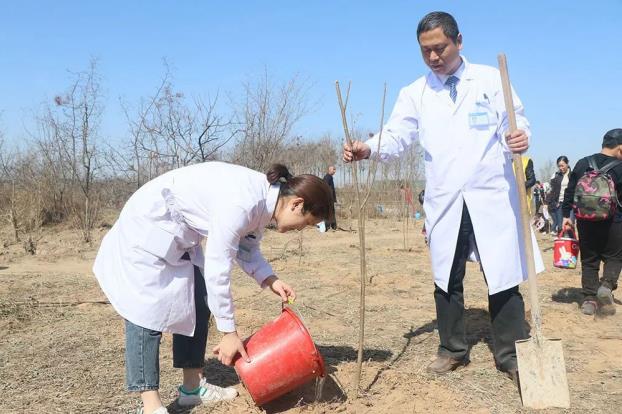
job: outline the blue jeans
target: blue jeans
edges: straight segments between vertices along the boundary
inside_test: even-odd
[[[563,219],[563,214],[561,204],[557,204],[557,208],[553,208],[549,207],[549,212],[552,218],[553,224],[553,231],[558,234],[561,230]]]
[[[126,339],[125,359],[126,365],[126,381],[128,391],[159,390],[159,349],[162,333],[141,327],[125,319]],[[194,296],[196,311],[196,324],[193,338],[177,334],[173,334],[173,367],[178,368],[202,368],[204,365],[207,340],[208,324],[210,313],[207,303],[207,296],[204,279],[198,267],[194,266]]]

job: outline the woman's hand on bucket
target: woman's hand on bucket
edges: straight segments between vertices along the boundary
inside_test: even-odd
[[[239,353],[246,362],[251,362],[251,361],[237,332],[232,332],[224,334],[219,344],[213,348],[213,353],[218,356],[220,362],[225,365],[233,365],[234,358]]]
[[[294,290],[287,284],[279,279],[274,274],[265,280],[263,284],[265,286],[269,286],[272,291],[277,295],[281,297],[283,303],[288,303],[288,300],[291,304],[296,298],[296,294]]]

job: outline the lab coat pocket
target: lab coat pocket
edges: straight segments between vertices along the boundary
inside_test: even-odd
[[[469,127],[473,129],[480,130],[487,130],[493,126],[496,126],[498,116],[491,106],[487,101],[477,101],[474,108],[468,113],[468,119]]]
[[[144,240],[140,247],[147,252],[152,254],[157,257],[162,259],[171,264],[173,264],[180,260],[185,251],[186,250],[180,249],[175,238],[175,235],[157,226],[152,226],[147,232]]]

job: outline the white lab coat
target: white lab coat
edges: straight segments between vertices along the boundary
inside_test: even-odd
[[[381,160],[389,160],[398,156],[410,145],[418,141],[424,150],[426,182],[424,208],[426,215],[426,225],[435,282],[442,290],[447,291],[464,201],[466,202],[473,224],[476,246],[472,246],[472,257],[480,258],[491,295],[518,285],[527,278],[520,220],[520,211],[512,165],[511,153],[503,136],[509,128],[499,72],[496,68],[482,65],[470,64],[463,58],[465,66],[458,84],[457,102],[452,102],[448,90],[432,72],[401,90],[390,118],[384,127],[378,154],[378,134],[366,142],[371,147],[373,154]],[[513,93],[518,126],[530,135],[529,124],[523,113],[523,107],[518,97]],[[544,268],[535,237],[532,232],[537,272]]]
[[[215,319],[218,330],[228,333],[235,330],[234,313],[230,285],[230,274],[234,260],[260,284],[274,272],[259,250],[259,245],[265,226],[271,221],[279,193],[279,185],[270,185],[265,175],[240,166],[216,162],[208,162],[173,170],[147,183],[132,195],[124,207],[117,221],[104,238],[96,258],[93,270],[103,290],[115,309],[122,317],[139,326],[158,331],[192,336],[195,328],[194,279],[193,264],[202,268],[208,297],[208,306]],[[200,243],[203,236],[208,236],[204,255]],[[180,259],[188,251],[191,261]]]

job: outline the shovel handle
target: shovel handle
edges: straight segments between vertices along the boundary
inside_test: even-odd
[[[525,174],[522,161],[521,154],[513,153],[512,158],[516,182],[516,188],[520,205],[521,224],[525,257],[527,264],[528,275],[529,295],[531,306],[532,323],[535,329],[535,338],[537,343],[541,343],[541,314],[538,296],[537,283],[531,230],[527,197],[525,189]],[[505,54],[501,53],[498,58],[506,111],[509,121],[509,133],[513,132],[517,129],[517,125],[506,58]]]

